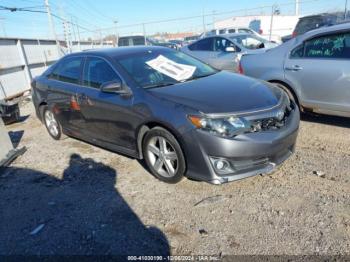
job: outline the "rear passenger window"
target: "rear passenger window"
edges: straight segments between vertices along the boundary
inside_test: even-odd
[[[85,64],[84,68],[83,77],[83,85],[90,87],[100,89],[101,85],[107,82],[118,80],[121,80],[109,64],[104,60],[100,58],[90,57],[88,57]]]
[[[305,51],[304,56],[308,58],[342,58],[346,59],[350,58],[350,33],[340,33],[338,34],[334,34],[315,38],[310,40],[305,43]]]
[[[291,58],[302,58],[304,53],[303,50],[304,52],[304,45],[301,45],[297,47],[293,50],[292,51],[290,55]]]
[[[70,57],[72,58],[68,58],[61,61],[49,76],[50,79],[53,79],[69,83],[78,84],[79,82],[81,67],[82,62],[82,58],[80,57]]]

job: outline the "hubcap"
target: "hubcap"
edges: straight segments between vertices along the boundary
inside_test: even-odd
[[[151,164],[158,174],[165,177],[172,177],[176,174],[178,167],[178,157],[175,150],[168,140],[164,137],[156,136],[151,139],[148,144],[147,147],[148,156]]]
[[[59,134],[58,124],[52,112],[48,110],[45,113],[45,122],[48,129],[51,135],[56,136]]]

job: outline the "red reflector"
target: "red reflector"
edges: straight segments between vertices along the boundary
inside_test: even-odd
[[[240,74],[244,74],[244,72],[241,62],[239,62],[238,69],[238,73]]]

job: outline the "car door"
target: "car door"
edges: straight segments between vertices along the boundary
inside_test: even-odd
[[[214,50],[213,43],[214,45],[213,37],[209,37],[204,39],[203,39],[196,42],[188,46],[188,51],[187,53],[196,58],[208,64],[210,64],[211,60],[210,60]]]
[[[120,95],[116,93],[109,93],[101,92],[101,87],[104,83],[116,81],[121,81],[120,77],[113,68],[112,64],[103,58],[90,56],[86,58],[84,66],[82,78],[82,84],[77,91],[77,95],[83,119],[85,120],[85,127],[87,133],[93,142],[99,142],[105,145],[115,145],[120,147],[133,149],[135,148],[134,133],[131,123],[134,115],[131,113],[132,97]]]
[[[350,69],[349,65],[350,55],[350,32],[340,32],[338,33],[330,33],[315,37],[307,40],[292,50],[289,57],[287,57],[284,67],[286,79],[294,85],[299,92],[300,99],[303,105],[315,109],[350,112]]]
[[[220,70],[224,70],[236,72],[237,70],[237,55],[240,51],[238,47],[228,39],[221,37],[215,37],[214,40],[214,49],[209,60],[209,64],[210,64],[214,67]],[[226,49],[227,47],[231,47],[235,50],[233,51],[227,51]]]
[[[47,102],[49,107],[53,110],[57,119],[61,124],[63,128],[75,132],[79,135],[82,123],[77,106],[75,97],[76,91],[79,86],[83,62],[83,57],[68,57],[59,62],[48,76],[47,82],[48,90]]]

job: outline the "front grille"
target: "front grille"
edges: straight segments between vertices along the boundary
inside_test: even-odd
[[[277,110],[271,114],[271,116],[259,119],[256,119],[251,121],[252,125],[252,130],[253,132],[266,131],[276,130],[280,129],[284,127],[289,116],[290,116],[291,112],[294,108],[294,106],[291,102],[291,104],[286,106],[282,109]]]

